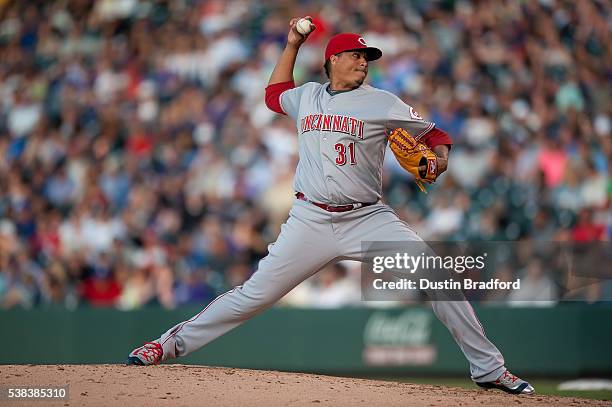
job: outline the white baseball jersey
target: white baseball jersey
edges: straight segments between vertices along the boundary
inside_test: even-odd
[[[376,202],[382,195],[382,169],[388,134],[393,129],[402,127],[418,139],[434,127],[433,123],[423,120],[413,108],[391,93],[365,84],[356,89],[331,95],[327,90],[329,82],[324,84],[311,82],[285,91],[280,95],[280,103],[284,112],[296,121],[299,137],[299,160],[294,180],[294,189],[305,194],[311,200],[332,205],[340,205],[358,202]]]

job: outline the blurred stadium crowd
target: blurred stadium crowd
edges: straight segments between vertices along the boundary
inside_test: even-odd
[[[612,235],[611,42],[612,7],[610,1],[415,1],[361,0],[310,1],[130,0],[18,1],[0,0],[0,307],[61,305],[71,308],[84,304],[132,309],[151,304],[173,307],[185,304],[203,304],[249,277],[277,234],[293,200],[291,182],[297,159],[295,127],[290,120],[268,111],[263,102],[264,88],[285,41],[290,17],[311,15],[318,27],[301,50],[296,69],[296,82],[324,81],[322,54],[328,37],[339,31],[358,32],[385,53],[382,59],[370,65],[369,83],[395,93],[454,138],[450,169],[425,196],[387,153],[384,199],[426,239],[570,241],[609,240]],[[359,301],[359,278],[352,265],[340,266],[306,283],[287,303],[307,305],[338,306]]]

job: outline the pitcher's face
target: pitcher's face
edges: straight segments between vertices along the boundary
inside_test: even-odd
[[[365,51],[353,50],[355,51],[347,51],[330,57],[332,68],[332,76],[335,82],[340,82],[348,84],[352,87],[359,87],[364,81],[368,72],[368,63]]]

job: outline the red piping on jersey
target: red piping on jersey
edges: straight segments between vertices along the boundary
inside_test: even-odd
[[[269,85],[265,89],[265,103],[268,108],[273,111],[280,114],[286,114],[283,110],[280,101],[280,97],[283,92],[287,90],[295,88],[295,84],[293,80],[290,81],[277,83]]]
[[[428,147],[432,149],[439,145],[448,145],[449,147],[453,144],[452,140],[448,134],[444,131],[438,129],[434,127],[434,128],[424,135],[420,137],[420,141],[424,142]]]

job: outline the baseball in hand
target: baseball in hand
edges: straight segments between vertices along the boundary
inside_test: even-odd
[[[296,25],[296,29],[301,35],[305,35],[309,34],[312,30],[312,26],[310,21],[305,18],[301,18],[297,21]]]

